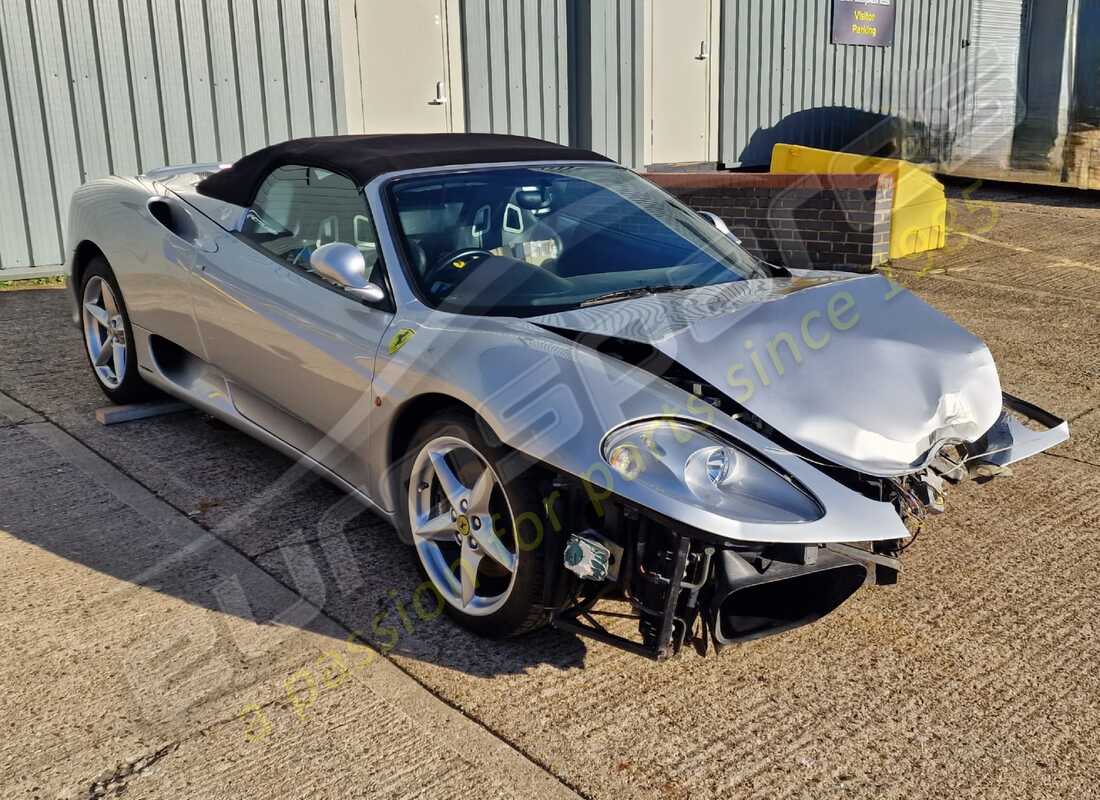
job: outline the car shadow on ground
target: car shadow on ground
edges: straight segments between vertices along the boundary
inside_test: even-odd
[[[298,506],[315,508],[317,526],[325,532],[303,540],[302,533],[272,530],[272,536],[283,541],[255,556],[254,563],[321,607],[330,616],[382,651],[483,677],[524,672],[539,665],[565,669],[582,666],[588,649],[580,638],[549,628],[511,639],[489,639],[467,631],[450,618],[422,572],[414,549],[401,543],[391,525],[323,481],[317,480],[294,501]],[[281,514],[277,508],[270,509],[274,517]]]
[[[106,405],[87,369],[78,332],[65,325],[66,294],[57,290],[0,294],[13,339],[0,354],[0,391],[44,417],[171,506],[155,524],[111,493],[108,481],[45,447],[41,424],[36,430],[0,416],[0,530],[85,567],[220,613],[241,616],[262,624],[292,625],[334,636],[332,623],[300,609],[279,608],[269,597],[234,597],[233,572],[247,566],[242,558],[211,573],[201,550],[187,555],[185,549],[193,522],[244,557],[249,568],[259,569],[383,652],[481,676],[521,673],[540,666],[565,669],[583,665],[587,650],[583,640],[550,628],[511,640],[488,640],[464,630],[441,611],[435,593],[416,589],[424,582],[414,550],[400,542],[390,524],[324,481],[238,431],[194,411],[106,427],[94,422],[94,409]]]
[[[159,520],[156,528],[79,469],[54,457],[21,424],[0,427],[0,492],[7,498],[0,511],[0,530],[36,547],[129,584],[131,588],[143,587],[222,614],[232,614],[261,625],[283,625],[346,640],[347,630],[385,654],[419,660],[482,677],[525,672],[540,665],[566,669],[583,665],[587,647],[576,637],[549,628],[506,641],[480,637],[460,627],[443,612],[442,601],[427,588],[413,549],[400,543],[393,529],[370,511],[352,503],[335,488],[307,475],[290,491],[256,505],[246,526],[213,525],[206,530],[244,557],[225,559],[211,569],[209,548],[195,543],[184,513],[173,511],[177,522]],[[251,442],[235,432],[218,431],[225,456],[246,465],[249,457],[284,460],[274,454],[257,454]],[[253,568],[264,572],[293,592],[274,597],[246,573]],[[279,518],[308,523],[311,516],[327,528],[321,535],[300,525],[280,526]],[[189,427],[207,425],[198,415],[173,420],[172,426]],[[344,518],[337,528],[331,526],[333,508]],[[217,505],[232,513],[234,501],[222,499]],[[328,621],[299,601],[299,597],[321,610]],[[111,596],[121,603],[128,592],[122,588]]]

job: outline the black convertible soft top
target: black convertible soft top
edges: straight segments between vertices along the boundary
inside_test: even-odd
[[[589,160],[608,162],[608,158],[588,150],[565,146],[530,137],[495,134],[377,134],[332,136],[297,139],[269,146],[241,158],[229,167],[211,175],[197,184],[197,190],[203,195],[242,206],[250,206],[261,183],[273,169],[287,165],[313,166],[344,174],[363,186],[382,173],[425,167],[518,161]]]

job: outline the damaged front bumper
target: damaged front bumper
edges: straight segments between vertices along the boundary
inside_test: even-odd
[[[1034,405],[1007,393],[1003,393],[1004,409],[998,421],[971,449],[967,459],[1003,467],[1041,453],[1069,439],[1069,422]]]
[[[712,541],[674,533],[670,537],[641,535],[635,554],[641,566],[625,563],[629,579],[623,587],[612,583],[583,587],[577,602],[552,614],[552,625],[558,629],[585,636],[655,660],[666,660],[688,644],[704,655],[712,646],[716,652],[736,643],[773,635],[815,622],[836,609],[866,583],[894,584],[901,565],[892,543],[807,545],[717,545]],[[627,618],[637,620],[639,637],[628,636],[611,623]],[[632,607],[632,613],[606,610],[601,601],[626,598]]]
[[[616,581],[581,580],[573,602],[552,612],[552,624],[559,629],[586,636],[656,660],[665,660],[690,643],[700,652],[782,632],[814,622],[839,607],[864,584],[895,584],[901,569],[902,540],[860,541],[857,530],[852,543],[755,543],[724,540],[701,531],[670,527],[641,514],[632,516],[624,547],[617,549]],[[955,460],[938,459],[928,469],[893,482],[910,500],[920,496],[918,512],[943,510],[942,480],[957,483],[969,477],[983,478],[1007,472],[1007,466],[1044,451],[1069,439],[1068,422],[1005,392],[1002,415],[984,436],[959,448]],[[637,619],[640,639],[624,635],[600,617]],[[596,606],[606,599],[628,600],[633,610],[630,614],[605,612]],[[920,485],[928,492],[911,491]]]

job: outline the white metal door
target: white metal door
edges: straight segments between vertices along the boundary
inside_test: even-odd
[[[650,14],[651,50],[649,82],[650,92],[650,164],[710,161],[711,91],[711,66],[717,59],[717,36],[712,36],[712,0],[679,0],[675,2],[653,0],[648,4]]]
[[[418,133],[447,132],[453,130],[450,65],[448,57],[448,3],[444,0],[356,0],[356,11],[359,51],[360,78],[363,96],[363,128],[366,133]]]

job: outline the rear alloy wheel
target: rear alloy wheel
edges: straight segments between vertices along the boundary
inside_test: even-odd
[[[542,572],[541,521],[520,536],[516,519],[542,520],[534,494],[522,481],[503,481],[497,465],[507,448],[487,444],[471,421],[457,414],[422,427],[414,445],[416,455],[408,475],[408,524],[422,569],[444,601],[447,612],[465,626],[488,636],[511,636],[536,628],[545,622],[545,614],[537,603],[541,600]]]
[[[132,331],[121,293],[105,259],[96,258],[89,265],[85,273],[81,297],[82,325],[88,358],[97,382],[108,398],[117,403],[128,403],[149,398],[155,392],[140,378],[132,350]]]
[[[105,388],[117,390],[123,382],[128,359],[127,354],[128,345],[122,316],[112,289],[102,277],[93,276],[86,282],[83,298],[83,316],[85,336],[90,360],[97,377]]]

